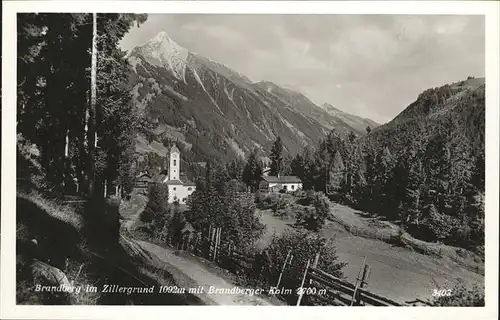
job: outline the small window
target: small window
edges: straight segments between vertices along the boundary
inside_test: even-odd
[[[173,165],[176,166],[176,160],[174,158],[173,163]]]
[[[285,184],[283,187],[284,190],[287,190],[287,186]]]
[[[176,187],[173,187],[173,190],[176,191]]]
[[[188,191],[192,191],[192,187],[188,187]]]
[[[293,186],[292,184],[291,189],[294,190],[295,188],[294,184]]]

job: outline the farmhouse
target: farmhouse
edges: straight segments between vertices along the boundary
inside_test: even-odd
[[[302,181],[298,177],[294,176],[262,176],[262,180],[259,184],[259,190],[266,192],[276,192],[282,190],[286,192],[292,192],[302,188]]]
[[[136,177],[136,181],[134,187],[134,191],[138,193],[147,193],[149,186],[150,182],[151,184],[152,179],[151,175],[146,171],[141,173]]]

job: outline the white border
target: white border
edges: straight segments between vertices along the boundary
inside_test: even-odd
[[[391,319],[498,319],[498,199],[499,155],[498,151],[499,135],[499,49],[499,15],[500,7],[498,2],[418,1],[352,1],[327,2],[315,1],[292,2],[288,1],[245,1],[241,2],[225,1],[82,1],[3,1],[2,23],[3,27],[2,80],[3,85],[2,104],[2,186],[1,219],[0,318],[17,319],[76,319],[112,318],[127,319],[131,318],[148,319],[153,317],[184,318],[192,319],[198,317],[219,319],[224,317],[241,318],[272,317],[328,319],[334,318]],[[320,307],[299,308],[287,307],[242,307],[104,306],[15,306],[15,187],[16,87],[16,12],[116,12],[118,8],[120,12],[151,13],[249,13],[259,14],[278,13],[301,14],[465,14],[486,15],[486,21],[486,168],[486,308],[435,308],[413,307],[364,308]]]

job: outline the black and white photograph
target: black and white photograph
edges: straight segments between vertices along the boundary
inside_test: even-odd
[[[486,293],[498,290],[498,282],[485,281],[488,272],[499,272],[486,267],[488,254],[498,250],[498,192],[498,147],[498,119],[498,90],[489,90],[489,65],[486,58],[489,40],[498,47],[498,29],[488,35],[486,14],[350,13],[219,13],[143,11],[139,3],[132,14],[116,5],[106,10],[87,9],[61,12],[27,11],[10,13],[15,18],[15,61],[10,61],[15,75],[15,97],[3,104],[2,117],[10,112],[15,134],[2,136],[2,199],[9,197],[15,212],[2,206],[2,226],[10,215],[13,238],[6,254],[6,233],[2,232],[2,268],[15,285],[12,300],[15,306],[295,306],[346,306],[364,310],[364,305],[418,310],[451,307],[493,308],[487,316],[498,317],[497,298]],[[496,159],[496,176],[486,170],[489,159]],[[489,105],[486,93],[494,95],[497,105]],[[487,122],[497,136],[487,138]],[[17,183],[6,179],[5,172],[10,171]],[[488,319],[483,311],[476,319]],[[340,308],[327,309],[330,316]]]

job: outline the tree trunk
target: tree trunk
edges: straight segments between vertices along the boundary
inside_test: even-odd
[[[94,195],[95,189],[95,169],[96,147],[95,145],[96,141],[96,88],[97,58],[97,44],[96,46],[97,38],[97,14],[93,12],[93,33],[92,42],[91,65],[91,92],[89,112],[88,129],[88,136],[87,134],[89,152],[90,158],[90,162],[88,168],[89,172],[88,176],[89,182],[89,193],[91,196]]]

